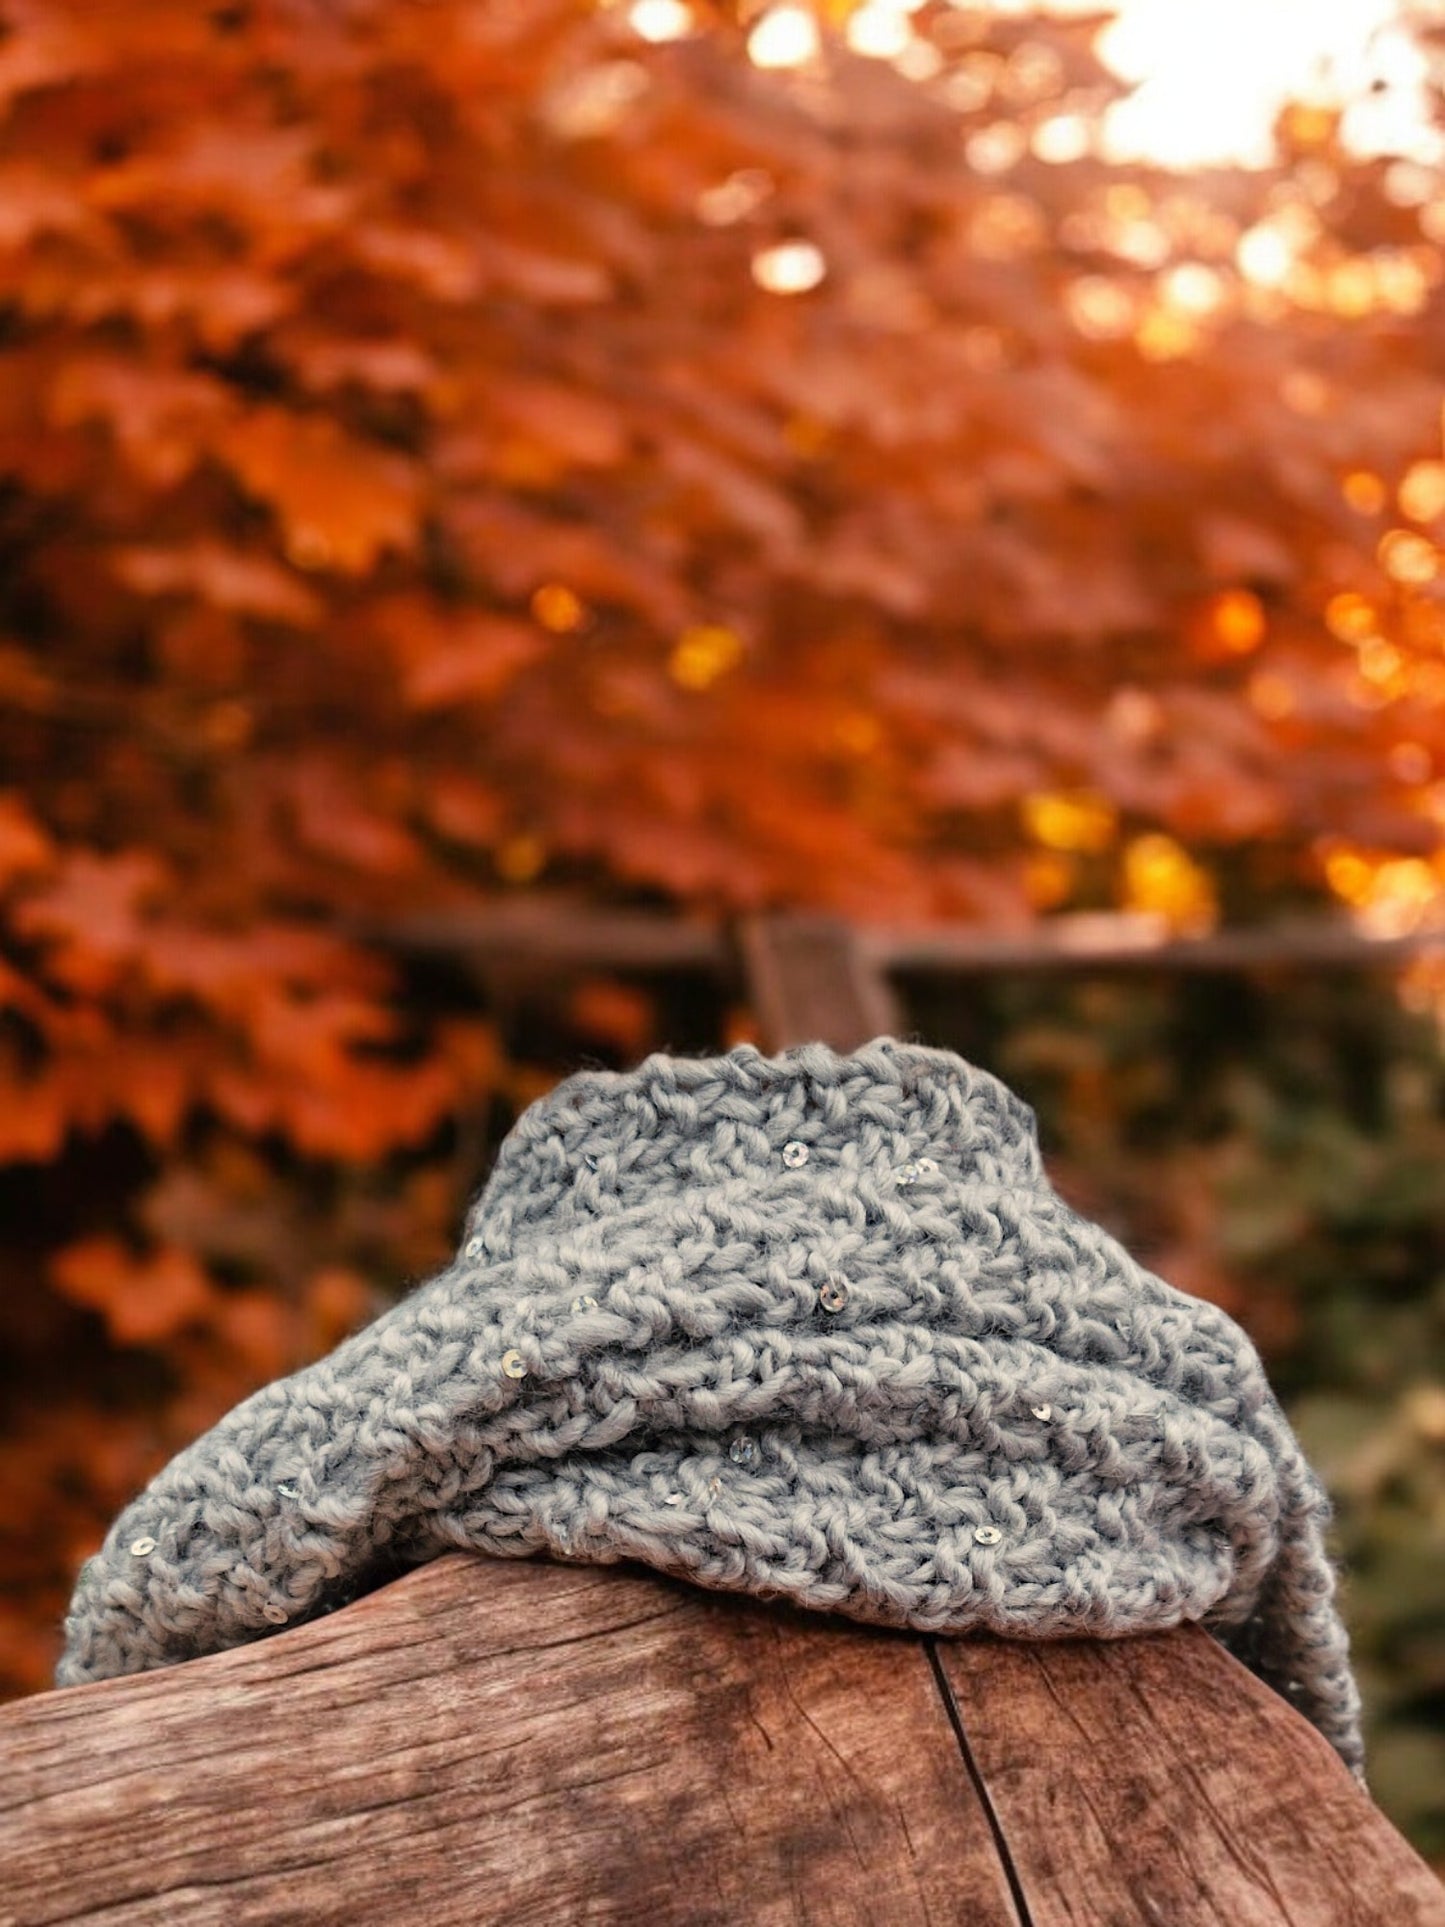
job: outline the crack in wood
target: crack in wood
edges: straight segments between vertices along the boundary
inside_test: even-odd
[[[943,1664],[935,1637],[924,1637],[923,1644],[934,1680],[980,1806],[988,1824],[1010,1892],[1019,1927],[1034,1927],[1030,1906],[1001,1821],[969,1741],[957,1697]]]

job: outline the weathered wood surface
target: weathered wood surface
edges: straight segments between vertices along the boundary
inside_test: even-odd
[[[1078,1927],[1078,1923],[1128,1923],[1130,1927],[1239,1927],[1239,1923],[1286,1922],[1302,1927],[1374,1927],[1377,1922],[1445,1922],[1445,1891],[1351,1779],[1321,1735],[1205,1635],[1191,1629],[1161,1637],[1105,1643],[939,1642],[943,1670],[963,1709],[968,1742],[1029,1904],[1032,1927]],[[1129,1866],[1130,1911],[1118,1892],[1119,1860]]]
[[[0,1923],[407,1923],[412,1924],[608,1923],[1019,1927],[1440,1927],[1445,1893],[1299,1717],[1193,1629],[1115,1645],[931,1641],[698,1591],[629,1569],[479,1561],[457,1555],[415,1572],[335,1615],[231,1653],[135,1678],[43,1695],[0,1710]]]

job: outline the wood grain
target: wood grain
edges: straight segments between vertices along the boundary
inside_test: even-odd
[[[984,1640],[940,1643],[940,1656],[977,1769],[1024,1891],[1032,1927],[1238,1927],[1241,1922],[1287,1922],[1292,1927],[1440,1927],[1445,1921],[1445,1890],[1355,1783],[1321,1735],[1200,1630],[1114,1642],[1025,1643]]]
[[[1445,1894],[1301,1720],[1200,1633],[1068,1647],[926,1640],[697,1590],[631,1569],[483,1561],[457,1555],[435,1562],[332,1616],[226,1655],[0,1707],[0,1927],[64,1923],[462,1924],[618,1923],[937,1927],[1216,1927],[1432,1927],[1445,1922]]]
[[[319,1923],[814,1922],[915,1924],[955,1919],[961,1892],[978,1927],[1016,1927],[1009,1889],[920,1641],[796,1616],[613,1569],[482,1562],[454,1556],[407,1577],[338,1614],[245,1649],[157,1673],[41,1696],[1,1710],[0,1920],[16,1927],[52,1922]]]

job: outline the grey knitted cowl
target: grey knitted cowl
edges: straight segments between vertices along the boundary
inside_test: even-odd
[[[161,1666],[249,1641],[332,1608],[390,1570],[461,1546],[494,1555],[640,1561],[710,1587],[759,1593],[888,1625],[1033,1638],[1117,1637],[1199,1620],[1292,1702],[1359,1771],[1359,1704],[1322,1537],[1329,1510],[1246,1337],[1227,1315],[1164,1284],[1056,1195],[1043,1174],[1031,1110],[995,1079],[948,1052],[883,1037],[847,1056],[815,1043],[768,1058],[749,1045],[709,1059],[653,1054],[630,1073],[579,1072],[527,1109],[510,1131],[449,1267],[314,1365],[262,1388],[176,1457],[123,1513],[78,1578],[56,1681],[63,1686]]]

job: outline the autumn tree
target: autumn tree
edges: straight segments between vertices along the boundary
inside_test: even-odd
[[[1091,51],[1093,29],[925,4],[888,58],[851,51],[832,30],[800,65],[760,65],[759,20],[716,9],[661,45],[585,0],[2,1],[0,55],[0,1155],[7,1169],[12,1468],[0,1528],[28,1547],[6,1650],[17,1678],[39,1679],[70,1564],[148,1468],[247,1387],[314,1354],[372,1308],[370,1280],[415,1275],[443,1255],[467,1169],[452,1130],[493,1092],[520,1103],[539,1087],[476,1011],[432,1009],[410,995],[378,932],[408,912],[485,906],[527,885],[719,915],[778,903],[825,906],[861,920],[1020,926],[1060,910],[1129,909],[1191,932],[1288,902],[1344,900],[1384,931],[1416,927],[1439,902],[1445,749],[1442,184],[1418,164],[1353,158],[1323,110],[1286,112],[1276,166],[1178,177],[1100,159],[1093,136],[1115,85]],[[646,1022],[603,998],[603,1027]]]

